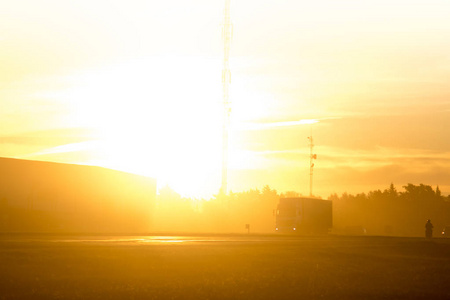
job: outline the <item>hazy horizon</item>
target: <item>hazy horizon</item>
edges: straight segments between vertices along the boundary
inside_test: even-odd
[[[314,194],[326,198],[333,193],[355,193],[387,188],[391,182],[398,187],[409,183],[439,186],[443,194],[450,195],[450,140],[447,135],[450,124],[450,40],[449,3],[441,1],[317,1],[313,3],[298,1],[230,1],[233,32],[230,61],[231,74],[230,99],[232,103],[228,189],[237,192],[268,185],[279,192],[293,191],[309,195],[309,150],[307,137],[312,133],[315,143]],[[3,4],[0,22],[0,58],[2,62],[0,93],[2,108],[0,112],[0,156],[5,157],[102,166],[157,178],[159,187],[168,185],[183,196],[208,198],[220,189],[222,137],[222,92],[221,81],[222,55],[221,24],[223,17],[223,1],[82,1],[22,0]]]

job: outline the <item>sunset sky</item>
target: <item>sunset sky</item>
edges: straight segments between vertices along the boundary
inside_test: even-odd
[[[407,183],[437,185],[446,196],[450,191],[450,1],[413,1],[365,1],[231,0],[231,17],[233,25],[230,65],[232,76],[230,98],[232,102],[229,169],[229,189],[236,191],[259,188],[267,184],[281,192],[292,190],[309,194],[309,158],[308,137],[312,131],[315,143],[314,194],[327,198],[332,193],[358,193],[395,184],[399,188]],[[222,49],[221,29],[224,1],[212,0],[139,1],[135,0],[83,0],[71,1],[18,0],[2,2],[0,9],[0,156],[102,166],[155,177],[161,187],[167,184],[184,196],[208,197],[218,192],[221,183],[222,99],[221,75]]]

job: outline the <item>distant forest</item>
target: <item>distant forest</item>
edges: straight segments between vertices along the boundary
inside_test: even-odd
[[[278,203],[280,196],[277,192],[266,185],[262,190],[256,189],[252,189],[247,191],[236,193],[231,192],[227,195],[216,195],[211,199],[207,200],[203,199],[199,199],[183,198],[169,187],[162,188],[156,198],[156,203],[155,212],[153,220],[153,227],[156,231],[217,232],[229,233],[230,232],[247,232],[245,225],[250,223],[250,232],[273,232],[275,227],[275,216],[274,211]],[[298,196],[299,194],[293,192],[292,196]]]
[[[439,235],[443,227],[450,224],[450,196],[443,197],[438,186],[435,190],[431,186],[422,184],[418,185],[410,184],[404,186],[402,191],[398,191],[392,183],[386,190],[376,190],[355,195],[345,193],[340,196],[333,194],[327,199],[333,201],[333,233],[340,234],[355,234],[409,236],[423,236],[426,220],[430,219],[434,226],[435,232],[434,236]],[[250,232],[274,232],[276,208],[280,197],[298,197],[303,195],[295,192],[280,193],[266,185],[261,190],[255,189],[237,193],[232,192],[228,195],[217,195],[210,200],[183,198],[168,187],[161,189],[156,201],[153,228],[159,231],[189,231],[212,232],[246,232],[245,225],[250,224]]]
[[[351,228],[360,227],[366,230],[367,234],[376,235],[423,236],[427,219],[430,219],[434,226],[435,236],[440,235],[440,231],[447,225],[450,225],[450,196],[445,197],[441,195],[439,187],[435,189],[428,185],[420,184],[421,185],[408,184],[403,187],[404,191],[398,191],[392,183],[389,188],[383,191],[379,190],[371,191],[367,194],[363,194],[352,195],[345,193],[340,197],[335,194],[330,196],[329,200],[333,201],[333,211],[334,227],[337,232]]]
[[[89,232],[132,233],[163,232],[246,233],[248,226],[251,233],[275,233],[275,217],[280,197],[298,197],[303,195],[295,192],[279,193],[267,185],[262,188],[224,195],[218,194],[209,199],[184,198],[167,186],[161,189],[157,196],[156,181],[146,177],[97,167],[0,158],[1,179],[0,184],[0,232]],[[393,183],[384,190],[377,190],[354,195],[345,193],[340,196],[334,194],[327,198],[332,201],[333,217],[333,226],[332,233],[404,236],[424,236],[425,223],[429,218],[434,226],[434,236],[438,236],[445,226],[450,226],[450,196],[443,196],[439,188],[423,184],[415,185],[410,183],[397,190]]]

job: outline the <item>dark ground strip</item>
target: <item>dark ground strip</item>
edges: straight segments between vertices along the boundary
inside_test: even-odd
[[[450,299],[450,239],[434,239],[379,237],[316,237],[254,236],[203,236],[185,237],[76,237],[2,236],[0,240],[0,299],[309,299],[313,298],[328,299]]]

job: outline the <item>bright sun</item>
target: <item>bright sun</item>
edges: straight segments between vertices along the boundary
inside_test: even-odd
[[[92,128],[99,140],[89,145],[93,159],[88,163],[156,177],[160,186],[167,184],[184,195],[198,195],[198,189],[206,190],[211,184],[216,190],[220,181],[219,175],[221,163],[222,111],[220,74],[220,63],[210,59],[191,57],[155,57],[151,59],[130,62],[113,66],[103,70],[80,74],[71,78],[75,87],[64,92],[71,106],[73,126]]]

